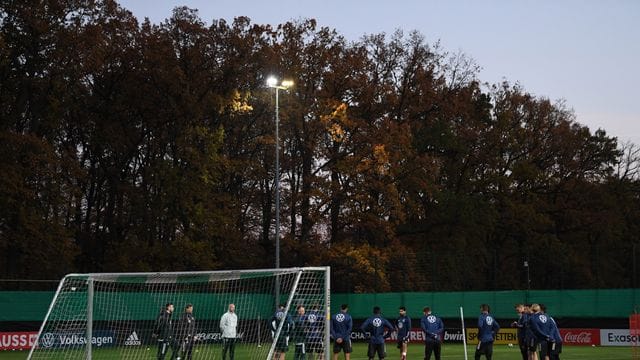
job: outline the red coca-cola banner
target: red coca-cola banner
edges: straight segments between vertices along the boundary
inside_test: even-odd
[[[29,349],[35,344],[37,340],[37,336],[38,332],[0,332],[0,350],[20,350]]]
[[[585,346],[596,345],[600,345],[600,330],[598,329],[567,328],[560,328],[560,334],[563,340],[563,345],[580,345]]]

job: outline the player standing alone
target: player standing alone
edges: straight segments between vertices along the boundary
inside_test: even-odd
[[[193,304],[187,304],[180,319],[176,339],[177,345],[179,346],[182,357],[179,356],[175,359],[191,360],[192,358],[193,345],[195,340],[196,330],[196,323],[195,318],[193,315]]]
[[[362,325],[360,329],[364,332],[369,334],[368,356],[369,360],[373,360],[377,352],[378,358],[382,360],[386,357],[385,339],[389,337],[394,328],[390,322],[381,315],[381,309],[376,305],[373,309],[373,315],[366,320]]]
[[[421,320],[421,327],[425,335],[425,360],[430,360],[432,352],[434,354],[436,360],[441,360],[441,352],[442,334],[444,331],[444,325],[442,320],[437,316],[431,313],[431,307],[423,307],[423,313],[424,315]]]
[[[342,350],[345,354],[345,360],[350,360],[350,353],[352,352],[351,339],[351,334],[353,322],[351,317],[348,313],[348,304],[341,304],[341,311],[333,316],[331,320],[331,326],[330,328],[331,336],[334,340],[334,345],[333,350],[334,356],[334,360],[338,360],[338,355]]]
[[[220,328],[222,332],[223,348],[222,356],[222,360],[226,360],[227,353],[229,353],[229,359],[234,360],[235,346],[236,339],[237,335],[237,330],[238,318],[235,312],[235,304],[232,303],[228,305],[228,311],[221,316],[220,324]]]
[[[173,349],[171,358],[176,358],[178,350],[174,342],[173,335],[173,331],[172,314],[174,310],[174,305],[171,303],[167,303],[158,316],[156,320],[156,324],[152,336],[157,337],[158,345],[157,359],[162,360],[164,359],[170,347]]]
[[[396,328],[398,345],[396,346],[400,349],[401,355],[401,360],[406,360],[409,338],[411,327],[411,321],[410,317],[406,313],[406,308],[402,305],[399,309],[399,316],[396,322]]]
[[[490,309],[488,304],[482,304],[480,307],[481,313],[478,319],[478,339],[479,341],[475,353],[475,360],[479,360],[482,354],[484,354],[487,360],[492,360],[493,344],[500,327],[495,319],[489,314]]]

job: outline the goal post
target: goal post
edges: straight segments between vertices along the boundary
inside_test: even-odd
[[[301,267],[274,269],[154,273],[109,273],[69,274],[61,280],[39,331],[37,340],[28,355],[28,359],[138,359],[159,358],[164,354],[166,359],[176,358],[185,359],[191,353],[195,359],[221,359],[222,353],[234,351],[237,358],[256,359],[271,359],[274,353],[285,351],[293,357],[297,344],[305,343],[304,349],[310,359],[309,350],[314,351],[312,359],[329,359],[330,267]],[[220,323],[230,304],[234,304],[237,318],[236,339],[223,339]],[[167,304],[173,304],[174,311],[168,316]],[[303,316],[298,315],[298,307],[306,308]],[[283,304],[285,309],[277,311],[277,304]],[[190,310],[196,327],[191,327]],[[279,317],[282,312],[286,315],[283,322]]]

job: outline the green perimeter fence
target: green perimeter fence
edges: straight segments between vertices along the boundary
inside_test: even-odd
[[[513,318],[513,305],[517,303],[541,303],[546,304],[551,314],[558,318],[626,318],[637,310],[640,299],[640,289],[592,289],[585,290],[486,291],[482,292],[403,292],[395,293],[331,294],[331,312],[336,313],[343,302],[349,304],[350,314],[358,320],[370,316],[373,305],[380,306],[385,314],[394,314],[400,305],[406,306],[411,317],[420,317],[423,306],[429,306],[443,318],[459,318],[459,307],[463,307],[465,311],[465,318],[473,318],[477,316],[479,305],[483,303],[490,304],[493,315],[497,318]],[[54,291],[0,291],[0,322],[5,321],[21,322],[42,321],[54,295]],[[132,304],[156,303],[147,294],[134,293],[123,293],[123,300]],[[221,299],[220,308],[198,308],[198,317],[202,319],[218,318],[224,310],[225,302]],[[157,309],[149,306],[149,312],[138,314],[139,318],[134,320],[153,320],[157,315]],[[197,305],[199,297],[221,296],[227,298],[230,294],[212,294],[193,293],[192,302]],[[86,296],[80,293],[75,296],[78,302],[86,301]],[[266,294],[237,294],[233,296],[271,296]],[[259,313],[270,313],[274,309],[264,308]],[[99,321],[103,314],[98,311],[95,319]],[[211,299],[207,298],[207,303],[211,304]]]

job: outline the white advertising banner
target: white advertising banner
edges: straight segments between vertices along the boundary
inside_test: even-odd
[[[636,345],[640,344],[640,335],[631,335],[629,329],[600,329],[600,341],[602,346],[629,346]]]

